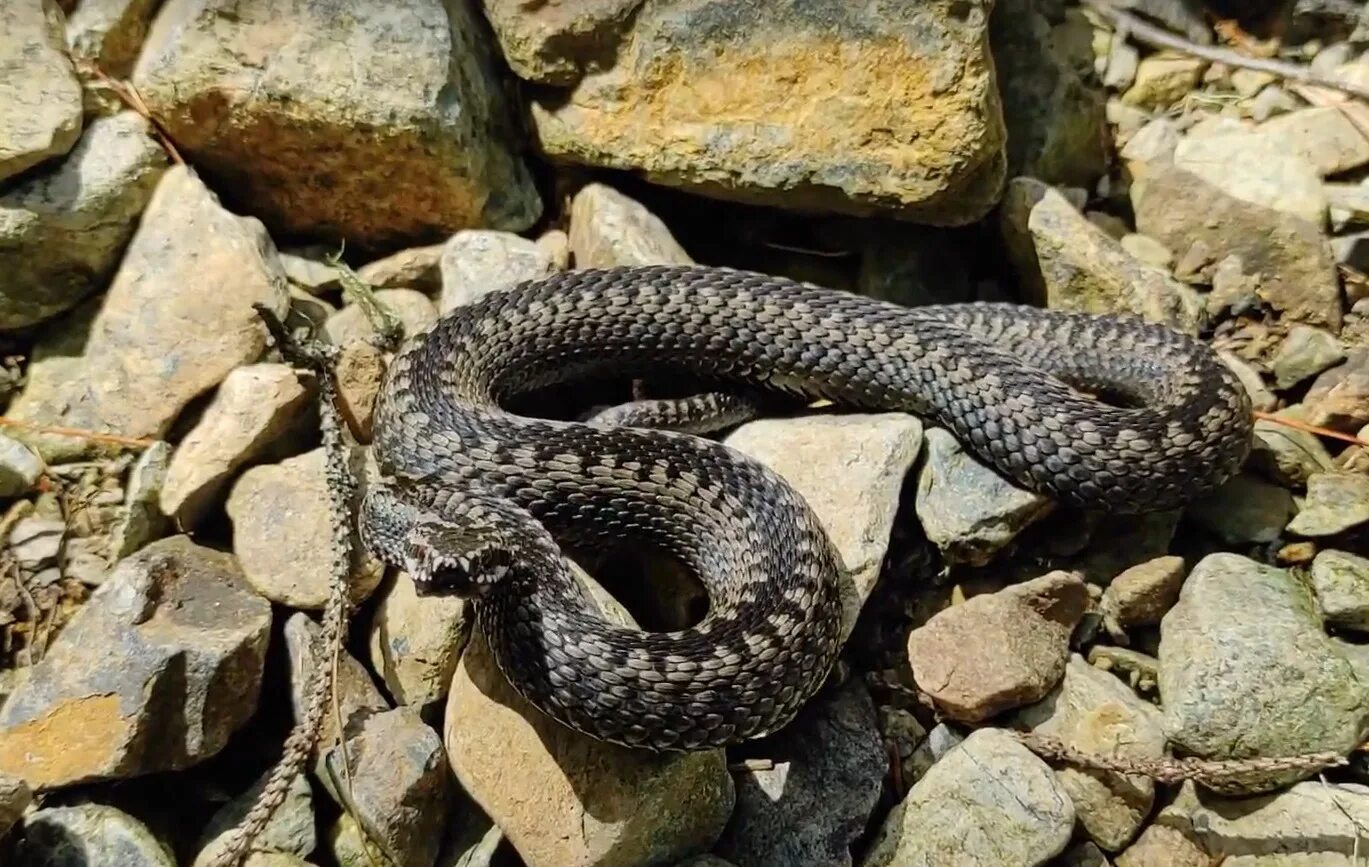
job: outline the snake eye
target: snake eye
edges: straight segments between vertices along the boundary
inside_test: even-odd
[[[485,544],[454,552],[447,550],[439,551],[431,538],[420,536],[410,539],[405,560],[405,570],[414,580],[416,591],[420,596],[448,595],[464,598],[479,598],[507,576],[511,564],[511,556],[508,550],[500,546]]]

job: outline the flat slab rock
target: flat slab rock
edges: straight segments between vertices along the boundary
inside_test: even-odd
[[[423,0],[387,5],[358,0],[298,0],[248,7],[228,0],[168,0],[155,19],[131,77],[140,94],[190,160],[217,179],[216,188],[231,189],[278,233],[312,233],[323,225],[345,238],[379,245],[415,239],[425,242],[474,225],[520,232],[536,220],[542,208],[527,169],[512,147],[512,123],[476,11],[471,4]]]
[[[1069,842],[1076,817],[1071,800],[1048,765],[1008,734],[989,728],[977,730],[930,768],[899,805],[894,807],[873,840],[861,867],[938,867],[953,863],[1042,865],[1063,851]]]
[[[874,7],[831,0],[784,0],[761,7],[747,0],[681,0],[637,5],[635,16],[607,17],[600,39],[557,43],[563,53],[603,57],[604,44],[615,48],[613,64],[589,71],[565,89],[551,89],[531,105],[541,147],[553,159],[635,172],[653,181],[727,199],[863,215],[886,211],[919,221],[960,224],[978,219],[995,203],[1005,172],[1005,128],[988,45],[987,20],[991,3],[942,0]],[[496,31],[511,56],[527,55],[513,43],[523,28],[496,25]]]
[[[61,632],[46,655],[0,709],[0,771],[22,777],[37,789],[183,768],[216,754],[256,708],[272,616],[269,602],[250,590],[233,556],[196,545],[183,535],[155,542],[120,563]]]
[[[1348,752],[1359,742],[1369,720],[1369,690],[1358,678],[1354,664],[1323,631],[1322,618],[1309,588],[1286,570],[1268,566],[1235,554],[1221,553],[1205,556],[1192,570],[1175,605],[1161,622],[1159,686],[1165,712],[1165,731],[1174,748],[1199,757],[1217,759],[1296,755],[1324,751]],[[1238,781],[1239,791],[1258,792],[1304,778],[1309,772],[1292,771]]]
[[[1084,581],[1076,573],[1054,572],[995,593],[979,595],[938,613],[912,632],[908,642],[908,657],[917,686],[929,695],[943,714],[958,721],[979,722],[1006,710],[1040,700],[1062,679],[1069,654],[1068,640],[1087,607],[1088,596]]]

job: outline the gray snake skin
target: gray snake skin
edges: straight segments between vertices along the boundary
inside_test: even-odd
[[[359,525],[366,547],[412,576],[422,594],[453,593],[476,599],[477,622],[502,673],[533,705],[565,725],[606,741],[660,751],[714,748],[770,733],[786,724],[823,682],[839,650],[838,557],[803,497],[766,467],[713,440],[678,431],[527,417],[504,408],[516,394],[593,375],[693,375],[718,384],[719,393],[750,389],[808,401],[824,398],[845,409],[908,411],[949,429],[978,457],[1015,482],[1082,509],[1133,512],[1174,508],[1231,477],[1248,453],[1252,423],[1248,396],[1229,370],[1199,341],[1141,320],[1069,314],[1013,305],[973,304],[910,308],[785,279],[708,266],[574,270],[494,294],[447,314],[396,354],[376,408],[373,453],[381,473],[364,496]],[[565,562],[560,542],[593,548],[627,543],[672,555],[696,574],[711,598],[708,614],[691,629],[648,633],[605,622]]]

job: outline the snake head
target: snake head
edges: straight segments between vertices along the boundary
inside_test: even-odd
[[[485,533],[436,523],[419,523],[408,533],[404,546],[404,569],[414,581],[419,596],[456,596],[469,599],[481,597],[508,575],[513,562],[509,549]]]

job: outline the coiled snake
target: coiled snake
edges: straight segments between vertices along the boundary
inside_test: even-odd
[[[1252,427],[1249,397],[1225,365],[1196,339],[1138,320],[1063,313],[1013,305],[973,304],[910,308],[776,277],[702,266],[575,270],[492,294],[447,314],[397,353],[377,403],[373,452],[381,472],[364,497],[359,524],[366,547],[412,576],[421,592],[475,596],[478,621],[499,667],[522,695],[561,723],[606,741],[658,750],[712,749],[783,727],[823,682],[839,648],[838,559],[803,498],[765,466],[712,440],[682,432],[620,424],[691,426],[694,416],[658,402],[617,414],[618,425],[527,417],[504,408],[518,394],[595,374],[689,374],[717,383],[723,405],[738,394],[767,393],[855,409],[908,411],[949,429],[979,458],[1019,484],[1083,509],[1134,512],[1174,508],[1231,477],[1247,455]],[[602,620],[562,556],[560,542],[592,547],[625,542],[671,554],[696,574],[711,598],[709,611],[695,627],[646,633]]]

